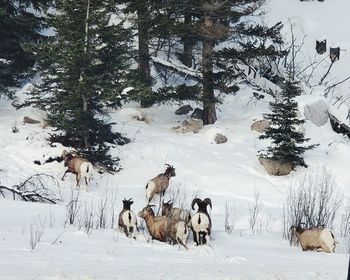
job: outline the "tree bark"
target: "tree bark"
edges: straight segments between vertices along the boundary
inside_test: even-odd
[[[87,53],[88,49],[89,29],[89,25],[90,5],[90,0],[88,0],[87,5],[86,15],[85,24],[85,38],[84,53]],[[89,130],[88,128],[89,124],[84,124],[84,128],[82,132],[83,139],[84,141],[84,145],[86,149],[90,149],[91,147],[89,139]],[[88,99],[84,93],[82,93],[82,108],[84,113],[88,113]],[[85,68],[81,70],[80,78],[79,82],[83,84]]]
[[[204,112],[203,121],[205,125],[209,124],[213,124],[217,121],[216,110],[215,105],[216,101],[214,93],[214,86],[213,67],[213,63],[212,58],[214,45],[213,40],[205,36],[203,40],[202,59],[202,64],[203,86],[203,110]],[[209,29],[212,27],[213,23],[209,15],[204,15],[204,29]]]
[[[193,40],[190,34],[187,34],[183,39],[183,48],[184,46],[183,52],[182,63],[188,67],[192,67],[193,46]],[[190,14],[186,14],[184,20],[185,25],[190,25],[192,22],[192,15]]]
[[[148,30],[147,17],[148,17],[147,10],[147,6],[143,4],[143,7],[141,7],[137,10],[138,22],[138,41],[139,59],[139,63],[138,67],[140,75],[145,85],[151,93],[151,84],[152,86],[151,77],[150,65],[149,42]],[[148,107],[152,105],[145,102],[141,100],[141,107]]]

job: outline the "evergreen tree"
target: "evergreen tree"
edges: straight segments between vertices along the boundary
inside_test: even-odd
[[[261,157],[267,158],[279,161],[283,163],[290,163],[293,167],[302,166],[307,167],[304,161],[303,156],[305,151],[315,148],[318,145],[303,146],[304,142],[311,140],[304,137],[303,133],[298,131],[297,127],[303,124],[305,121],[298,118],[298,105],[295,101],[295,97],[300,96],[302,91],[298,82],[293,80],[290,75],[289,77],[285,82],[283,86],[282,91],[274,103],[270,103],[272,113],[264,115],[265,119],[269,121],[270,125],[265,131],[264,134],[259,137],[261,139],[272,139],[272,146],[268,147],[267,151],[260,153]]]
[[[116,24],[111,23],[111,13],[117,13],[115,1],[97,0],[65,0],[59,13],[51,18],[50,23],[55,29],[57,33],[46,42],[40,44],[33,49],[37,53],[40,69],[42,70],[43,80],[40,91],[41,93],[39,102],[48,115],[48,122],[64,134],[55,137],[61,142],[94,153],[108,150],[104,142],[117,143],[124,140],[120,136],[111,131],[111,124],[105,122],[107,107],[119,107],[124,97],[121,93],[126,86],[126,77],[128,73],[129,49],[130,33],[123,28],[123,22]],[[100,158],[106,157],[106,153],[101,153]]]
[[[38,16],[39,12],[45,10],[50,2],[49,0],[8,0],[4,1],[0,1],[0,94],[7,92],[7,88],[13,86],[18,86],[21,79],[25,77],[28,73],[28,69],[34,65],[34,60],[32,55],[25,51],[22,44],[38,40],[44,37],[38,33],[45,27],[45,26],[43,17]]]
[[[280,33],[283,24],[279,23],[271,27],[267,27],[261,24],[256,24],[251,20],[252,16],[257,15],[265,0],[220,0],[216,1],[202,0],[167,0],[168,5],[175,15],[182,15],[184,19],[180,21],[181,30],[187,32],[193,41],[198,41],[202,42],[201,64],[202,78],[202,94],[201,99],[203,103],[204,115],[204,124],[214,124],[217,118],[216,113],[216,104],[219,100],[215,94],[215,90],[226,93],[237,91],[236,80],[240,75],[240,69],[237,65],[253,66],[257,58],[282,56],[284,54],[276,49],[276,45],[282,44]],[[191,48],[190,41],[186,43],[187,54],[183,53],[187,64],[190,65],[188,58]],[[183,34],[182,38],[189,38]]]

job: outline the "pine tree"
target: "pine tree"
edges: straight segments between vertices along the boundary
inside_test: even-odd
[[[278,50],[277,46],[283,43],[280,34],[282,24],[278,23],[270,28],[261,24],[257,24],[251,21],[252,16],[257,16],[265,1],[263,0],[219,0],[215,1],[203,0],[167,0],[168,6],[175,16],[182,18],[177,27],[181,32],[187,32],[193,41],[198,41],[202,43],[202,50],[200,59],[201,63],[202,81],[202,94],[201,99],[203,104],[204,116],[204,124],[213,124],[217,120],[216,111],[216,105],[219,100],[214,90],[226,93],[231,93],[237,91],[236,80],[241,75],[239,66],[255,66],[257,60],[266,57],[273,58],[284,54]],[[189,64],[188,59],[191,48],[190,42],[186,42],[188,53],[183,55],[186,57],[186,64]],[[181,38],[189,38],[184,33]],[[191,18],[185,18],[191,16]]]
[[[44,37],[39,33],[45,26],[44,18],[37,15],[46,9],[51,1],[47,0],[7,0],[5,1],[0,1],[0,94],[7,92],[7,87],[18,86],[22,78],[24,78],[29,74],[28,70],[34,65],[34,60],[32,55],[25,51],[22,44],[38,40]],[[34,8],[35,13],[32,12]]]
[[[260,157],[266,158],[278,161],[282,163],[290,163],[293,168],[300,166],[308,167],[304,161],[303,156],[305,151],[315,148],[317,145],[302,146],[304,143],[310,140],[309,138],[305,138],[302,132],[297,131],[297,127],[303,124],[305,121],[301,119],[298,119],[298,105],[294,97],[300,96],[302,92],[299,82],[292,79],[291,74],[289,77],[285,82],[283,86],[282,91],[274,103],[270,103],[272,113],[264,115],[264,118],[269,121],[270,125],[265,131],[264,134],[259,137],[261,139],[272,139],[272,145],[268,148],[266,152],[261,152]]]
[[[111,23],[111,13],[117,13],[115,1],[97,0],[65,0],[59,13],[51,18],[50,23],[58,33],[47,42],[39,44],[34,50],[38,58],[43,77],[43,82],[41,86],[40,104],[48,114],[48,122],[63,133],[53,138],[82,150],[90,151],[90,154],[109,150],[104,142],[117,143],[124,140],[121,136],[111,131],[111,125],[104,120],[107,116],[106,108],[120,106],[124,97],[121,93],[126,86],[126,77],[128,73],[129,49],[130,33],[123,28],[123,22],[116,24]],[[100,158],[106,157],[106,153],[101,153]]]

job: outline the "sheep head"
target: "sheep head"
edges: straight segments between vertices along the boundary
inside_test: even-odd
[[[172,165],[166,164],[165,165],[167,166],[166,170],[164,174],[169,175],[171,176],[169,177],[174,177],[176,176],[175,169]]]
[[[152,215],[150,216],[154,216],[154,212],[152,208],[153,207],[155,207],[155,205],[148,205],[142,209],[138,214],[139,217],[144,218],[147,216]]]
[[[168,215],[168,214],[171,210],[173,207],[173,203],[170,199],[168,202],[164,202],[163,200],[162,207],[162,216],[164,216]]]
[[[133,198],[131,198],[127,200],[124,198],[123,202],[122,200],[123,204],[123,208],[129,210],[130,210],[130,206],[134,203],[132,199]]]
[[[207,212],[207,206],[209,205],[212,210],[212,203],[210,198],[205,198],[204,200],[198,199],[200,198],[196,198],[194,199],[193,200],[191,206],[192,210],[194,210],[194,205],[197,204],[198,206],[198,211]]]

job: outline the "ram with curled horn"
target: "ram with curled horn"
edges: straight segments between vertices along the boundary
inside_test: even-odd
[[[208,204],[212,210],[212,203],[210,198],[206,198],[202,200],[198,198],[194,198],[191,204],[192,211],[197,203],[198,207],[197,213],[195,213],[192,217],[190,222],[191,228],[193,232],[194,242],[195,240],[196,245],[201,245],[208,244],[210,243],[210,239],[211,229],[212,225],[210,216],[207,210],[207,208]]]

